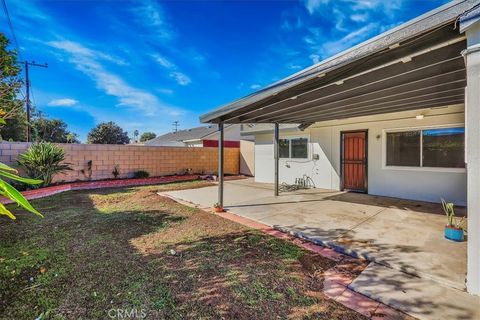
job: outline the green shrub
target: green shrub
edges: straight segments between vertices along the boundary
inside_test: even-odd
[[[117,179],[120,174],[120,169],[118,165],[115,165],[114,170],[113,168],[112,174],[115,180],[116,179]]]
[[[25,168],[27,174],[30,178],[43,180],[42,187],[51,184],[52,180],[55,175],[71,169],[70,165],[66,163],[62,163],[65,159],[65,153],[63,149],[52,143],[46,142],[42,142],[31,145],[27,152],[20,154],[17,161],[19,165]]]
[[[147,178],[149,177],[149,173],[146,171],[142,170],[138,170],[133,173],[133,177],[136,178]]]

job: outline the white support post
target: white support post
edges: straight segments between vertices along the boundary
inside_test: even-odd
[[[466,29],[467,41],[467,48],[463,53],[465,58],[467,77],[467,86],[465,90],[465,115],[466,137],[465,139],[467,171],[467,194],[468,216],[468,239],[467,262],[467,291],[472,294],[480,295],[480,21]]]
[[[274,196],[279,196],[279,124],[275,122],[274,127],[274,158],[275,164],[274,169]]]
[[[223,208],[224,202],[224,125],[221,121],[218,125],[218,203],[221,208]]]

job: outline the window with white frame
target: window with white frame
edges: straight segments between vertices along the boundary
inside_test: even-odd
[[[304,159],[308,158],[308,138],[285,138],[283,139],[279,139],[279,158]]]
[[[465,168],[464,157],[464,127],[452,127],[450,128],[419,129],[408,131],[386,132],[386,166],[421,167],[448,168]]]

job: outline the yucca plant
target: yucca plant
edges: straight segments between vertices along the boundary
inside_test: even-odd
[[[52,143],[44,141],[31,145],[27,152],[20,154],[17,161],[19,165],[25,168],[27,174],[30,178],[43,180],[42,186],[50,185],[54,176],[65,171],[72,170],[69,163],[63,163],[65,159],[65,153],[63,149]]]

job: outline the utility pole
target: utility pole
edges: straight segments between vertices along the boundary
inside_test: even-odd
[[[26,94],[26,117],[27,125],[26,138],[27,142],[31,142],[31,138],[30,117],[31,107],[30,102],[30,87],[29,70],[29,66],[32,66],[45,68],[49,67],[47,63],[43,64],[38,64],[33,61],[32,62],[24,61],[25,74]]]
[[[174,121],[173,124],[174,128],[174,132],[177,132],[178,130],[179,125],[179,121],[177,120],[178,121]]]

